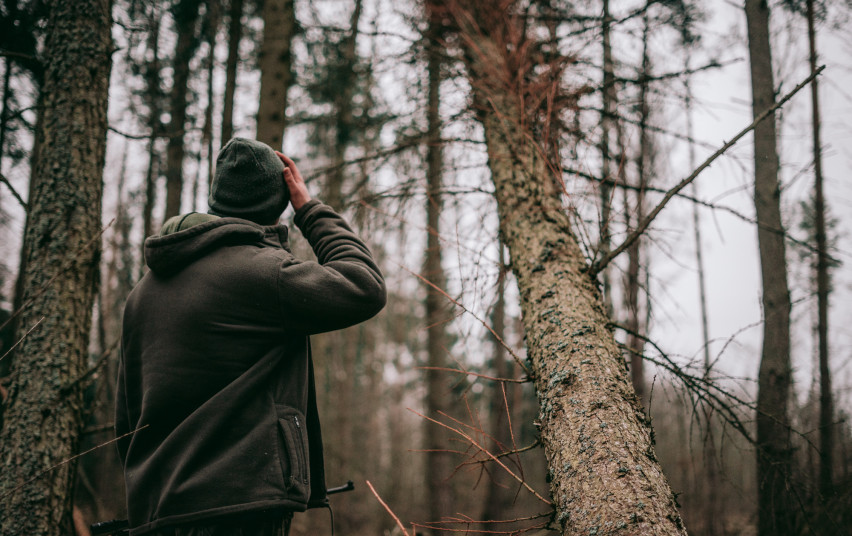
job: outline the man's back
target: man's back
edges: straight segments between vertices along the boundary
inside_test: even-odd
[[[125,466],[130,524],[133,534],[222,515],[275,508],[296,511],[326,503],[318,413],[316,408],[308,334],[349,326],[375,315],[385,303],[384,281],[366,246],[330,208],[313,200],[298,209],[295,220],[316,252],[318,262],[300,262],[287,250],[285,226],[264,226],[237,218],[213,219],[146,242],[146,259],[151,269],[129,296],[125,312],[116,412],[117,435],[138,431],[119,441],[119,450]]]

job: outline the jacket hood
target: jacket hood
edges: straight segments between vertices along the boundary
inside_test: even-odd
[[[266,234],[276,235],[279,247],[287,247],[287,227],[282,225],[263,226],[247,220],[225,217],[199,223],[188,228],[161,236],[152,236],[145,240],[145,255],[146,263],[151,271],[159,275],[167,275],[175,273],[196,260],[221,247],[259,243],[263,242]]]

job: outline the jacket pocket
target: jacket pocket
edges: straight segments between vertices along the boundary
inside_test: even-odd
[[[280,433],[283,440],[285,455],[282,459],[282,466],[286,485],[294,500],[307,501],[310,491],[310,478],[309,473],[310,461],[304,415],[293,407],[276,405]]]

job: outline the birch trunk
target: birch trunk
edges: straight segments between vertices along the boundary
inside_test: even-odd
[[[24,237],[23,312],[20,319],[16,341],[43,318],[38,328],[26,337],[16,353],[9,392],[3,409],[2,452],[0,479],[0,533],[49,535],[73,533],[71,494],[76,465],[72,462],[50,469],[76,453],[82,426],[83,389],[78,381],[85,372],[93,303],[97,284],[102,186],[107,124],[107,95],[112,52],[110,2],[104,0],[52,1],[48,16],[44,59],[46,67],[42,91],[43,117],[36,135],[37,145],[50,149],[38,152],[30,194],[30,210]]]

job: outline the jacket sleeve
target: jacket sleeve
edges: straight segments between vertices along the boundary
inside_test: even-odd
[[[384,279],[368,248],[361,239],[356,236],[344,219],[328,206],[313,199],[296,211],[295,222],[310,244],[318,261],[301,261],[291,258],[283,262],[278,271],[278,287],[279,305],[286,329],[311,334],[344,328],[371,318],[383,308],[386,302],[386,291]]]

